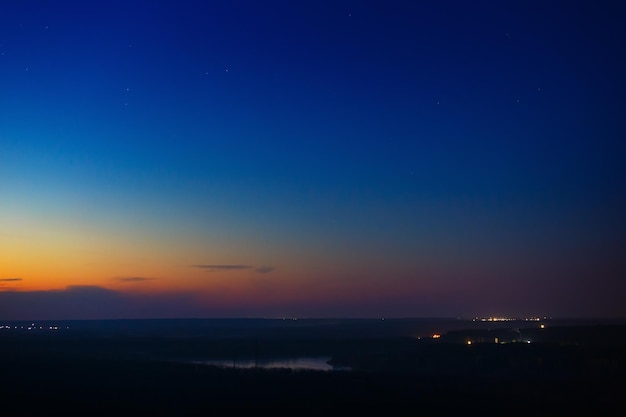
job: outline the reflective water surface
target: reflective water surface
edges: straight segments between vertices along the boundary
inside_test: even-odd
[[[331,357],[297,357],[293,358],[256,359],[237,359],[233,360],[223,359],[219,359],[197,360],[192,362],[196,364],[203,364],[217,366],[243,368],[253,368],[257,367],[270,369],[285,368],[296,370],[313,370],[326,371],[349,370],[349,367],[335,367],[328,363]]]

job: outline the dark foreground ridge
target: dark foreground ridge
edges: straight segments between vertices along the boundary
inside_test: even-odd
[[[64,331],[44,331],[44,325],[29,329],[27,323],[12,323],[11,329],[0,329],[1,393],[0,416],[66,415],[169,416],[208,415],[212,412],[270,412],[281,415],[334,415],[349,413],[375,412],[385,415],[405,415],[428,414],[447,415],[487,413],[510,415],[534,415],[596,414],[626,415],[625,385],[626,367],[626,323],[580,324],[547,323],[546,327],[516,323],[493,327],[459,323],[455,328],[450,324],[401,321],[391,324],[395,331],[376,332],[382,328],[379,323],[360,321],[306,322],[281,326],[273,322],[215,322],[210,326],[202,321],[203,330],[174,334],[175,322],[168,321],[169,329],[161,334],[155,322],[146,322],[141,332],[135,323],[100,323],[90,329],[86,322],[75,331],[68,325]],[[334,365],[352,368],[348,371],[324,371],[206,366],[193,361],[204,358],[254,359],[326,355]],[[435,337],[431,326],[450,327]]]

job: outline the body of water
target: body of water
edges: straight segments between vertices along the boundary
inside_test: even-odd
[[[280,358],[256,360],[252,359],[242,359],[238,360],[220,359],[194,360],[193,364],[202,364],[214,366],[242,368],[253,368],[276,369],[285,368],[295,370],[307,370],[326,371],[351,370],[347,367],[337,367],[328,363],[331,357],[297,357],[295,358]]]

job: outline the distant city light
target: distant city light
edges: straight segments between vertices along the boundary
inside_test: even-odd
[[[438,339],[442,336],[439,334],[433,334],[432,337],[434,339]]]
[[[539,321],[542,319],[539,317],[525,317],[521,318],[515,317],[501,317],[497,316],[499,317],[475,317],[471,320],[473,321],[490,322],[495,322],[518,321]]]
[[[24,330],[33,331],[39,330],[46,331],[56,331],[62,328],[58,325],[54,324],[45,326],[41,325],[37,325],[32,322],[30,326],[19,326],[15,325],[13,326],[6,324],[0,326],[0,330],[4,329],[5,330],[10,330],[14,329],[16,330],[20,329]],[[66,325],[65,329],[69,329],[70,327]]]

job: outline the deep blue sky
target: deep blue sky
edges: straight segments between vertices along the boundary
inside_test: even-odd
[[[287,316],[400,316],[515,315],[624,316],[626,289],[626,161],[625,96],[626,52],[625,7],[621,2],[521,1],[3,1],[0,5],[0,318]]]

